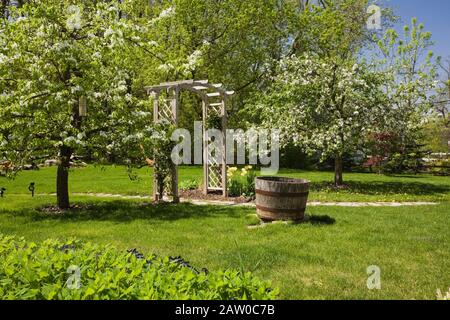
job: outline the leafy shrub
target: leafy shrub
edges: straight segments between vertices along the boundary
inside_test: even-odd
[[[227,173],[228,183],[228,195],[232,197],[237,197],[241,195],[243,187],[240,179],[236,178],[235,173],[236,167],[232,167],[234,168],[229,168]]]
[[[383,166],[383,171],[390,173],[402,173],[410,171],[416,173],[424,168],[424,163],[423,158],[426,154],[418,151],[416,152],[395,153],[388,158],[386,162]]]
[[[169,178],[171,174],[173,168],[173,164],[171,156],[171,152],[175,144],[171,138],[172,134],[176,127],[172,124],[167,122],[160,122],[154,125],[154,127],[156,134],[153,135],[153,142],[154,146],[153,150],[154,156],[154,171],[156,179],[156,184],[155,188],[160,198],[163,196],[165,188],[170,189],[171,180],[167,178]]]
[[[190,179],[188,180],[187,180],[180,182],[179,186],[180,190],[195,190],[199,188],[200,187],[200,183],[198,180],[194,179]]]
[[[206,128],[209,129],[215,129],[222,130],[222,116],[219,115],[215,113],[211,113],[213,114],[209,114],[206,120]]]
[[[235,197],[244,196],[250,197],[255,195],[255,181],[256,173],[252,166],[246,166],[240,170],[236,167],[228,168],[227,174],[228,178],[228,192],[231,197]]]
[[[450,175],[450,159],[432,159],[434,160],[428,162],[426,166],[429,172],[434,174],[445,175]]]
[[[0,235],[0,300],[11,299],[53,299],[57,300],[126,299],[275,299],[279,290],[270,290],[269,283],[258,280],[249,273],[242,274],[236,271],[200,272],[177,259],[151,257],[147,259],[136,251],[122,252],[111,246],[98,245],[72,240],[64,243],[53,240],[48,240],[40,244],[25,241],[23,238],[19,239]]]

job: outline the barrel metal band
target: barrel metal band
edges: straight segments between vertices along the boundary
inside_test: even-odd
[[[275,208],[268,208],[260,205],[256,205],[256,207],[259,211],[260,210],[272,213],[284,213],[299,214],[303,214],[306,208],[289,209]]]
[[[308,196],[309,194],[309,192],[308,191],[304,192],[274,192],[261,190],[257,189],[256,192],[256,194],[265,195],[263,196],[280,197],[295,197]]]

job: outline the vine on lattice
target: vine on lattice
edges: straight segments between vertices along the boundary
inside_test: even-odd
[[[162,197],[165,190],[171,190],[171,175],[173,166],[171,156],[171,152],[175,145],[175,143],[170,139],[172,134],[175,129],[175,125],[166,121],[162,121],[155,124],[154,143],[154,172],[156,184],[156,190],[160,197]]]

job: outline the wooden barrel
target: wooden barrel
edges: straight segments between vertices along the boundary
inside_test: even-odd
[[[258,177],[256,180],[256,202],[257,214],[261,219],[270,221],[279,220],[292,220],[296,221],[303,220],[307,203],[307,200],[309,192],[309,182],[305,180],[279,177]]]

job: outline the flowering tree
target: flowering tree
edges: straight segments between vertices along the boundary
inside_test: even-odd
[[[137,122],[137,112],[142,106],[138,105],[132,93],[132,73],[126,65],[132,53],[127,38],[137,39],[139,30],[131,19],[119,19],[120,1],[83,1],[74,6],[72,1],[48,0],[39,0],[26,3],[18,9],[10,8],[9,20],[2,20],[0,27],[0,138],[0,156],[12,162],[17,170],[26,162],[57,156],[59,160],[57,175],[57,192],[58,206],[64,209],[69,208],[68,173],[71,157],[85,148],[104,149],[111,143],[111,136],[125,135]]]
[[[292,55],[281,59],[274,76],[269,79],[272,83],[254,116],[261,117],[264,125],[282,130],[282,142],[285,146],[291,143],[301,147],[309,153],[320,153],[323,159],[331,156],[335,159],[335,183],[338,187],[343,184],[342,171],[342,156],[349,151],[354,151],[356,147],[362,143],[364,135],[369,131],[369,124],[375,113],[374,109],[379,105],[375,101],[380,97],[377,85],[378,80],[364,63],[357,64],[358,54],[367,40],[368,32],[366,25],[367,17],[366,10],[368,1],[362,0],[354,1],[340,0],[327,3],[325,7],[307,3],[308,9],[301,12],[297,21],[297,33],[293,46]]]
[[[313,54],[305,54],[299,57],[293,56],[281,61],[277,75],[273,79],[273,86],[258,109],[262,112],[265,126],[279,128],[281,132],[281,143],[286,145],[291,142],[302,147],[309,153],[320,152],[323,159],[331,156],[335,158],[335,183],[338,187],[343,184],[342,169],[342,158],[344,153],[355,151],[357,147],[363,144],[365,136],[370,132],[371,124],[378,113],[376,109],[380,106],[377,100],[381,97],[376,75],[370,72],[364,64],[339,63]]]
[[[418,145],[418,141],[433,109],[435,98],[434,92],[437,86],[437,70],[432,51],[428,50],[432,43],[431,38],[431,33],[424,31],[424,25],[418,23],[416,19],[412,19],[410,26],[404,26],[403,37],[391,28],[376,42],[378,55],[375,59],[376,70],[383,77],[382,86],[385,97],[382,110],[375,125],[375,130],[396,137],[397,153],[401,154],[406,152],[410,146]]]

